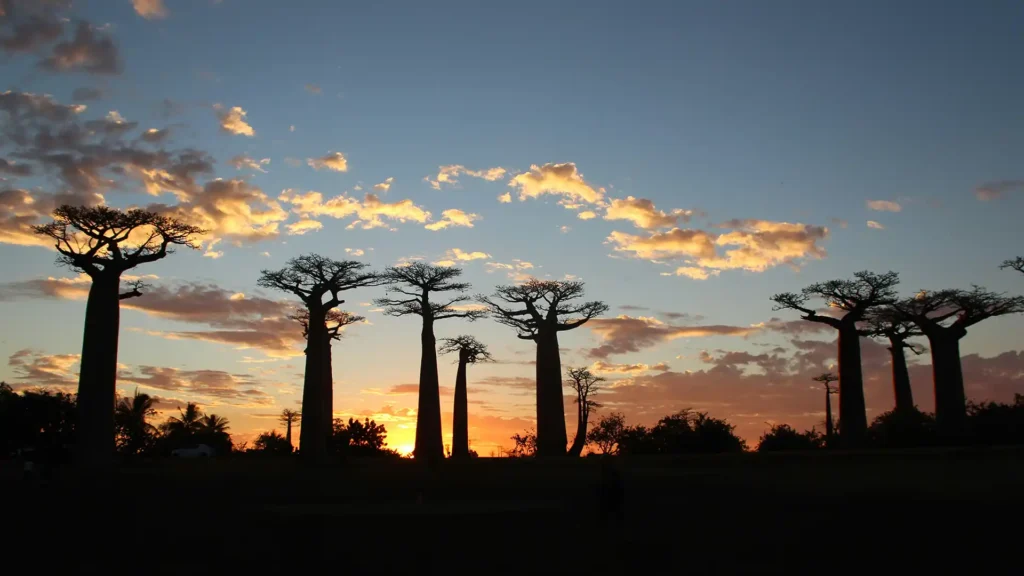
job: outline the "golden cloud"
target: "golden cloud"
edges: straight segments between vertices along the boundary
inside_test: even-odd
[[[433,231],[441,230],[450,226],[474,227],[473,222],[480,219],[479,215],[465,212],[459,209],[450,209],[442,211],[442,219],[434,223],[428,224],[424,228]]]
[[[529,172],[519,174],[512,178],[509,183],[511,187],[518,189],[519,199],[523,201],[529,198],[537,198],[544,194],[559,195],[564,196],[568,200],[600,205],[603,203],[604,189],[594,187],[585,181],[583,175],[577,169],[575,163],[570,162],[558,164],[549,163],[542,166],[532,165]]]
[[[902,208],[900,204],[894,201],[882,200],[869,200],[867,203],[867,207],[871,210],[877,211],[900,212]]]
[[[458,184],[458,177],[463,174],[488,181],[495,181],[501,179],[506,173],[506,169],[499,167],[495,167],[482,170],[471,170],[461,165],[439,166],[438,173],[433,179],[429,176],[425,177],[424,181],[430,183],[431,187],[436,190],[441,190],[442,183],[452,186]]]
[[[688,222],[693,214],[692,210],[676,209],[667,214],[663,211],[656,209],[654,204],[651,200],[629,196],[625,199],[612,199],[606,210],[604,220],[626,220],[630,221],[639,228],[648,229],[667,228],[676,226],[680,220]],[[580,218],[585,219],[581,213]]]
[[[237,106],[226,109],[222,104],[215,104],[214,108],[217,112],[218,117],[221,129],[226,132],[236,135],[241,135],[249,137],[255,136],[255,132],[251,125],[247,123],[246,119],[247,113],[243,108]]]
[[[324,169],[339,172],[347,172],[348,168],[347,164],[347,160],[341,152],[330,152],[324,156],[317,158],[308,158],[306,163],[317,171]]]

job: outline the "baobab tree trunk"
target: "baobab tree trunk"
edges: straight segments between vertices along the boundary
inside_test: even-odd
[[[580,456],[585,445],[585,440],[587,429],[587,416],[583,407],[583,402],[581,402],[580,407],[578,411],[577,426],[576,434],[573,443],[568,452],[568,456],[573,457],[578,457]]]
[[[326,311],[319,307],[310,307],[309,314],[302,406],[304,423],[300,432],[300,453],[306,462],[323,462],[327,455],[326,443],[327,431],[323,427],[323,407],[324,385],[323,381],[324,355],[324,343],[326,336],[325,316]]]
[[[858,447],[864,443],[867,427],[865,402],[863,389],[859,335],[854,323],[842,326],[839,330],[838,358],[839,362],[839,387],[840,437],[844,447]]]
[[[324,387],[323,394],[322,414],[321,414],[326,446],[330,447],[333,430],[333,374],[331,338],[326,335],[326,326],[323,347],[323,370],[322,379]]]
[[[891,354],[893,384],[895,400],[895,410],[898,412],[908,412],[914,410],[914,404],[904,349],[903,343],[899,341],[892,341],[889,350]]]
[[[834,432],[834,428],[832,414],[831,401],[830,399],[831,393],[826,385],[826,445],[829,448],[834,447],[833,440]]]
[[[102,468],[110,465],[114,444],[114,431],[113,414],[114,410],[119,329],[119,274],[97,274],[93,279],[88,296],[85,318],[77,400],[76,461],[81,467]]]
[[[928,335],[932,353],[936,422],[939,434],[946,439],[957,439],[963,434],[966,422],[966,404],[959,348],[959,341],[958,337],[942,334]]]
[[[289,420],[287,424],[286,439],[289,446],[290,450],[292,449],[292,422]]]
[[[566,456],[566,435],[561,380],[561,368],[557,332],[553,331],[544,331],[537,334],[536,378],[537,382],[536,398],[537,410],[537,455],[541,457]]]
[[[444,456],[441,422],[439,390],[435,337],[433,331],[433,319],[424,318],[421,340],[422,347],[419,385],[417,421],[414,458],[434,462],[442,460]]]
[[[464,353],[460,351],[460,357],[454,395],[452,450],[452,458],[469,458],[468,423],[467,364]]]

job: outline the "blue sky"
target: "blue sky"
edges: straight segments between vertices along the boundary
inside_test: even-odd
[[[787,314],[772,312],[769,295],[864,269],[900,271],[904,290],[980,285],[1020,293],[1021,276],[997,269],[1000,262],[1021,252],[1021,159],[1024,152],[1023,78],[1016,72],[1024,46],[1024,7],[1018,2],[516,2],[362,2],[164,1],[163,18],[125,1],[93,1],[58,10],[72,24],[82,19],[115,42],[123,70],[115,74],[39,70],[49,46],[0,55],[5,90],[43,94],[70,105],[75,88],[94,87],[104,94],[77,117],[96,120],[114,109],[139,129],[171,127],[166,150],[199,149],[216,159],[215,171],[198,179],[241,179],[273,201],[286,189],[359,199],[376,184],[394,178],[381,202],[409,200],[439,220],[448,208],[479,216],[472,226],[431,231],[411,220],[369,230],[345,228],[353,220],[319,216],[321,230],[289,236],[286,225],[300,218],[288,202],[278,201],[289,216],[276,233],[256,241],[221,235],[218,259],[182,252],[142,271],[169,285],[200,281],[253,296],[259,269],[280,267],[288,257],[312,251],[342,259],[345,248],[365,250],[360,259],[378,268],[412,256],[438,262],[453,248],[490,255],[465,264],[465,277],[482,293],[513,279],[485,264],[528,261],[538,277],[582,277],[590,296],[610,303],[613,315],[654,317],[666,312],[702,315],[694,324],[745,327]],[[659,211],[694,210],[694,217],[679,228],[725,234],[719,225],[735,218],[829,229],[804,247],[820,251],[771,261],[763,270],[722,268],[703,281],[671,274],[686,257],[642,258],[608,239],[614,230],[640,238],[669,231],[601,218],[606,207],[593,203],[566,210],[559,192],[519,201],[514,176],[568,162],[605,203],[630,196],[650,200]],[[222,407],[241,433],[273,425],[250,416],[294,405],[302,357],[251,365],[238,362],[265,354],[201,340],[170,340],[144,332],[190,330],[196,326],[141,311],[123,312],[121,360],[130,370],[149,365],[244,374],[273,397],[273,405]],[[415,382],[419,328],[411,318],[389,319],[358,304],[383,294],[371,289],[354,292],[345,308],[366,314],[373,325],[357,326],[335,348],[338,414],[381,414],[379,406],[415,407],[415,395],[381,396],[361,391]],[[46,354],[75,354],[80,350],[82,301],[8,296],[0,302],[4,323],[0,357],[28,348]],[[759,351],[758,342],[789,346],[786,335],[764,333],[754,336],[682,337],[604,360],[622,365],[669,363],[671,374],[712,370],[700,350]],[[44,248],[0,244],[7,283],[65,275]],[[990,358],[1019,347],[1020,318],[984,322],[962,344],[962,352]],[[475,333],[505,359],[531,358],[509,330],[486,320],[470,325],[440,326],[438,334]],[[487,396],[495,415],[517,426],[530,418],[529,399],[494,385]],[[147,196],[130,177],[118,178],[119,185],[102,192],[108,205],[176,204],[175,195]],[[601,334],[584,327],[566,337],[567,363],[590,363]],[[504,176],[492,182],[465,174],[437,191],[425,180],[451,164],[474,170],[503,167]],[[224,131],[213,105],[244,108],[252,137]],[[2,184],[52,194],[69,186],[50,172]],[[347,159],[347,171],[313,170],[306,160],[339,151]],[[529,364],[479,366],[480,376],[530,377]],[[656,373],[609,373],[618,386],[641,385]],[[264,173],[228,164],[239,155],[269,160]],[[685,386],[656,407],[689,406]],[[1000,181],[1005,193],[982,202],[976,190]],[[741,427],[748,436],[774,414],[766,411]],[[19,382],[19,365],[0,366],[0,377]],[[899,204],[899,212],[868,209],[876,199]],[[642,420],[651,414],[624,401],[620,408]],[[759,367],[748,365],[752,395],[757,396]],[[454,379],[454,369],[443,362],[441,381]],[[998,393],[1024,389],[1017,377]],[[927,382],[920,382],[919,403],[927,403]],[[650,311],[620,310],[620,305],[645,305]],[[737,406],[717,406],[725,417],[737,412]],[[599,217],[582,221],[577,214],[590,209]],[[813,414],[786,413],[812,424]],[[14,159],[10,140],[0,154]],[[166,99],[175,114],[161,114]]]

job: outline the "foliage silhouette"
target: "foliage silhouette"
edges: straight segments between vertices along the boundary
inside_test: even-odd
[[[294,294],[302,301],[307,311],[307,340],[302,401],[304,417],[300,435],[300,454],[308,461],[322,461],[326,458],[328,441],[332,431],[333,399],[332,377],[324,372],[329,365],[330,341],[327,324],[328,314],[344,302],[339,294],[356,288],[380,285],[382,281],[377,274],[365,271],[368,265],[354,261],[337,261],[315,254],[308,254],[287,260],[285,268],[276,271],[262,270],[257,284],[262,287],[276,289]]]
[[[906,448],[928,446],[937,443],[935,418],[914,408],[907,410],[900,410],[896,409],[883,413],[876,417],[869,428],[869,441],[871,446],[878,448]]]
[[[387,432],[383,424],[378,425],[372,420],[366,418],[363,422],[350,418],[347,424],[341,419],[333,419],[332,449],[334,456],[341,459],[371,457],[386,457],[397,458],[401,456],[395,451],[387,448],[386,440]]]
[[[290,451],[293,447],[292,438],[292,429],[293,425],[298,426],[301,421],[301,412],[289,409],[283,409],[278,419],[280,423],[286,426],[286,440]]]
[[[949,289],[931,292],[923,291],[912,297],[901,300],[893,305],[900,317],[914,322],[927,337],[931,348],[937,425],[939,434],[948,439],[962,438],[966,430],[966,402],[960,356],[959,342],[967,333],[968,328],[988,318],[1024,312],[1024,297],[1010,297],[975,286],[970,290]]]
[[[906,341],[910,338],[924,335],[913,322],[903,317],[895,308],[887,306],[874,309],[865,318],[867,326],[865,335],[876,338],[885,338],[890,342],[888,347],[891,357],[895,410],[900,411],[910,411],[915,409],[906,358],[904,350],[909,349],[916,355],[920,355],[925,350],[920,346]]]
[[[156,415],[153,399],[148,395],[140,392],[136,389],[134,395],[129,398],[119,398],[115,407],[114,417],[115,421],[115,442],[118,452],[125,456],[136,456],[151,451],[157,438],[157,428],[148,423],[147,419]]]
[[[264,454],[285,455],[292,453],[293,448],[287,438],[276,431],[264,432],[258,435],[254,441],[253,446],[249,451],[256,452]]]
[[[872,308],[889,304],[896,300],[895,286],[900,282],[896,272],[877,274],[867,271],[855,272],[853,279],[838,279],[813,284],[805,288],[799,293],[783,293],[772,296],[771,300],[776,303],[774,310],[791,309],[802,313],[804,320],[826,324],[838,331],[838,339],[840,419],[845,423],[840,434],[844,445],[852,447],[862,444],[865,439],[867,425],[862,376],[858,324]],[[813,309],[806,307],[806,303],[813,299],[820,299],[830,309],[846,312],[840,317],[819,314]]]
[[[625,427],[618,441],[620,454],[631,455],[710,453],[741,452],[746,449],[745,442],[734,434],[734,427],[725,421],[711,417],[702,412],[696,412],[686,409],[661,419],[654,427],[649,429],[643,426]]]
[[[173,252],[173,246],[180,245],[198,249],[196,237],[206,231],[176,219],[141,209],[123,211],[103,206],[87,207],[62,205],[53,212],[54,222],[32,227],[36,233],[53,239],[58,253],[57,263],[88,275],[91,280],[86,309],[77,399],[79,420],[77,424],[76,459],[81,466],[100,467],[109,465],[114,446],[114,412],[119,326],[119,302],[123,299],[141,296],[142,283],[137,281],[129,292],[121,293],[119,289],[122,274],[138,266],[159,260]]]
[[[470,454],[468,432],[468,402],[467,379],[467,365],[482,362],[489,362],[493,360],[486,346],[472,336],[466,335],[461,335],[455,338],[448,338],[442,339],[442,345],[439,351],[441,354],[458,353],[458,367],[454,394],[452,446],[451,457],[460,458],[468,458]]]
[[[1024,257],[1017,257],[1011,260],[1007,260],[1002,263],[1000,267],[1002,269],[1009,268],[1015,270],[1019,272],[1024,273]]]
[[[1016,444],[1024,444],[1024,394],[1015,394],[1014,402],[1010,404],[1000,404],[992,402],[985,402],[978,404],[971,402],[967,403],[968,424],[973,443],[985,445]]]
[[[826,430],[825,439],[826,445],[830,447],[834,447],[834,431],[836,427],[834,423],[831,405],[831,395],[838,394],[839,390],[831,384],[838,381],[839,377],[830,372],[828,372],[811,379],[822,384],[825,392],[825,401],[826,409],[825,426]]]
[[[5,383],[0,383],[0,457],[9,457],[21,454],[23,458],[54,464],[59,464],[69,459],[74,446],[77,417],[77,406],[73,395],[44,389],[15,391]]]
[[[565,456],[567,441],[565,427],[563,398],[561,388],[561,366],[557,333],[577,328],[609,309],[604,302],[596,301],[572,303],[584,295],[584,283],[577,281],[551,281],[532,279],[522,284],[510,286],[498,286],[492,296],[477,296],[478,301],[487,306],[497,321],[516,330],[518,339],[533,340],[537,347],[536,358],[537,452],[539,456]]]
[[[513,448],[506,452],[506,456],[515,458],[532,457],[537,455],[537,434],[532,430],[528,430],[522,433],[516,433],[510,438],[513,442]]]
[[[227,419],[213,414],[205,415],[196,403],[189,402],[183,410],[179,409],[179,415],[170,417],[159,427],[162,434],[159,442],[162,447],[162,452],[166,454],[176,449],[193,448],[201,443],[209,446],[219,455],[229,454],[233,448]]]
[[[807,431],[799,432],[786,424],[777,424],[771,426],[770,430],[766,432],[760,437],[757,449],[758,452],[787,451],[816,450],[825,447],[825,437],[813,428]]]
[[[601,454],[612,455],[618,453],[618,442],[626,427],[625,422],[625,417],[620,413],[612,413],[601,418],[587,434],[587,440],[599,448]]]
[[[600,390],[600,384],[606,380],[593,374],[585,367],[575,368],[569,367],[566,372],[569,377],[566,383],[576,394],[575,402],[577,406],[577,431],[567,455],[574,457],[580,456],[587,442],[588,421],[591,410],[601,406],[590,397]]]

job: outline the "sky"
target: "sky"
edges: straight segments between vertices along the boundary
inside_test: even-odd
[[[608,303],[608,314],[561,336],[563,366],[587,366],[607,379],[596,416],[621,411],[631,424],[649,424],[686,407],[728,419],[751,445],[773,423],[822,428],[825,399],[810,377],[835,367],[835,335],[772,306],[770,295],[864,270],[900,272],[902,294],[975,285],[1020,294],[1024,278],[998,264],[1024,252],[1019,221],[1024,193],[1024,77],[1017,73],[1024,50],[1024,5],[1016,1],[698,2],[276,2],[257,0],[0,0],[0,264],[0,378],[18,387],[76,388],[87,279],[55,265],[53,247],[30,231],[61,203],[150,208],[204,227],[202,246],[131,271],[149,284],[145,295],[122,303],[118,391],[158,396],[161,420],[189,400],[228,418],[237,441],[274,428],[281,409],[299,407],[303,361],[301,331],[288,317],[299,303],[291,296],[257,288],[260,269],[281,269],[289,258],[308,253],[364,262],[376,269],[417,260],[461,267],[474,295],[529,278],[583,280],[589,298]],[[389,446],[408,452],[414,440],[419,344],[417,319],[386,317],[372,303],[383,287],[346,293],[343,309],[366,317],[333,346],[336,418],[371,418],[387,426]],[[533,348],[508,328],[487,320],[438,322],[438,338],[472,334],[489,346],[497,362],[470,367],[470,445],[484,456],[511,447],[510,435],[533,427]],[[1023,319],[1008,316],[979,323],[961,343],[967,392],[972,399],[1005,401],[1024,391]],[[893,408],[887,352],[881,342],[863,342],[868,418]],[[915,402],[932,410],[929,357],[911,358]],[[441,357],[444,442],[450,442],[454,358]],[[566,399],[569,435],[574,431],[575,406]]]

